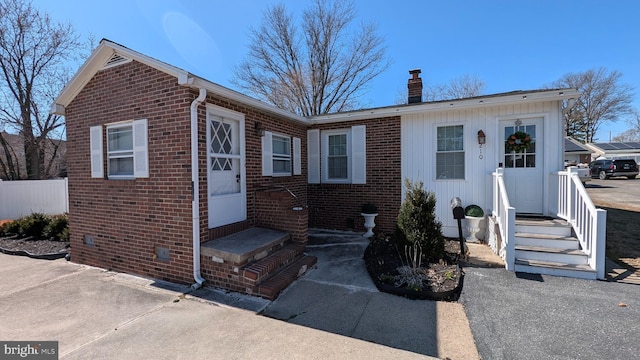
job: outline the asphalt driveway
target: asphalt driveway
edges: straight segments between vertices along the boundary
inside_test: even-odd
[[[640,286],[619,283],[507,272],[503,269],[467,268],[464,286],[460,301],[464,305],[478,350],[482,359],[637,359],[640,352]]]

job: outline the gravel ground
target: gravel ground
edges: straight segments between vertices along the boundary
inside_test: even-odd
[[[69,244],[65,242],[27,238],[17,239],[14,237],[0,237],[0,249],[5,250],[2,252],[15,252],[24,251],[31,255],[45,255],[63,253],[68,252]]]

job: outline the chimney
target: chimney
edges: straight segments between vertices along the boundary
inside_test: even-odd
[[[409,72],[412,76],[408,81],[408,102],[409,104],[422,102],[422,91],[423,89],[422,80],[419,76],[422,70],[418,69],[409,70]]]

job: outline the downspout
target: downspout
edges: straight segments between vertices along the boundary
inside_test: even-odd
[[[192,180],[192,224],[193,258],[193,274],[195,282],[191,287],[194,290],[200,288],[206,280],[201,276],[200,255],[200,222],[199,203],[198,150],[198,106],[205,100],[207,93],[207,89],[201,88],[199,91],[199,96],[192,102],[190,107],[191,125],[191,158]]]

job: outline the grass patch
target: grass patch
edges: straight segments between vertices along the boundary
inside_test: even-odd
[[[632,270],[640,270],[640,231],[640,212],[637,212],[612,208],[602,207],[607,213],[607,227],[606,231],[607,235],[606,254],[609,259]]]

